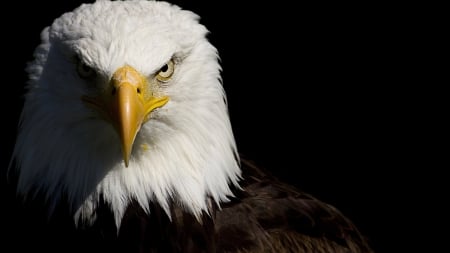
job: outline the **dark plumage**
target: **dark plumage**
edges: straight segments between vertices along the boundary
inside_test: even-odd
[[[248,160],[242,160],[242,167],[245,179],[241,185],[245,191],[239,191],[236,199],[223,207],[223,211],[216,215],[216,230],[219,236],[225,237],[219,243],[221,249],[228,249],[232,252],[239,252],[239,249],[246,249],[241,252],[371,252],[365,239],[351,221],[335,208],[297,189],[278,180]],[[247,230],[247,226],[253,229]],[[232,242],[242,242],[236,244]]]

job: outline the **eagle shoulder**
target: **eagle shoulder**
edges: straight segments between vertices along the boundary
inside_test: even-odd
[[[221,252],[350,252],[354,253],[363,252],[372,252],[367,241],[350,219],[345,216],[336,208],[296,188],[278,180],[263,169],[246,159],[242,159],[242,167],[244,179],[241,183],[242,191],[237,191],[236,196],[232,201],[222,206],[222,210],[217,212],[215,223],[215,227],[217,235],[217,245]]]

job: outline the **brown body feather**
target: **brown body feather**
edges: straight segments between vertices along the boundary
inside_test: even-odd
[[[351,221],[335,208],[297,189],[278,180],[248,161],[242,159],[242,164],[244,179],[242,186],[244,190],[238,194],[236,199],[224,206],[222,211],[218,212],[216,218],[216,231],[219,238],[218,247],[223,252],[323,252],[372,252],[366,240]]]

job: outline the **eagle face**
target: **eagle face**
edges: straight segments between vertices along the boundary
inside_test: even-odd
[[[235,143],[229,120],[225,95],[221,83],[217,51],[206,39],[207,29],[198,22],[199,16],[164,2],[142,1],[99,1],[92,4],[86,4],[58,18],[41,33],[42,43],[36,48],[34,60],[28,65],[29,82],[13,157],[19,177],[18,186],[19,193],[30,197],[36,192],[44,194],[49,205],[50,212],[61,199],[67,199],[75,220],[89,223],[95,221],[95,212],[100,196],[112,207],[118,227],[126,207],[131,200],[137,201],[148,213],[149,202],[157,202],[170,216],[169,203],[177,203],[187,211],[198,217],[203,211],[209,212],[209,197],[219,204],[231,195],[229,185],[237,185],[240,174]]]

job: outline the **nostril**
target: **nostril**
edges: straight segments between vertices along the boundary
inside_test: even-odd
[[[141,93],[141,89],[139,88],[137,88],[137,93],[140,94]]]
[[[113,87],[111,93],[113,95],[117,94],[116,93],[116,87]]]

